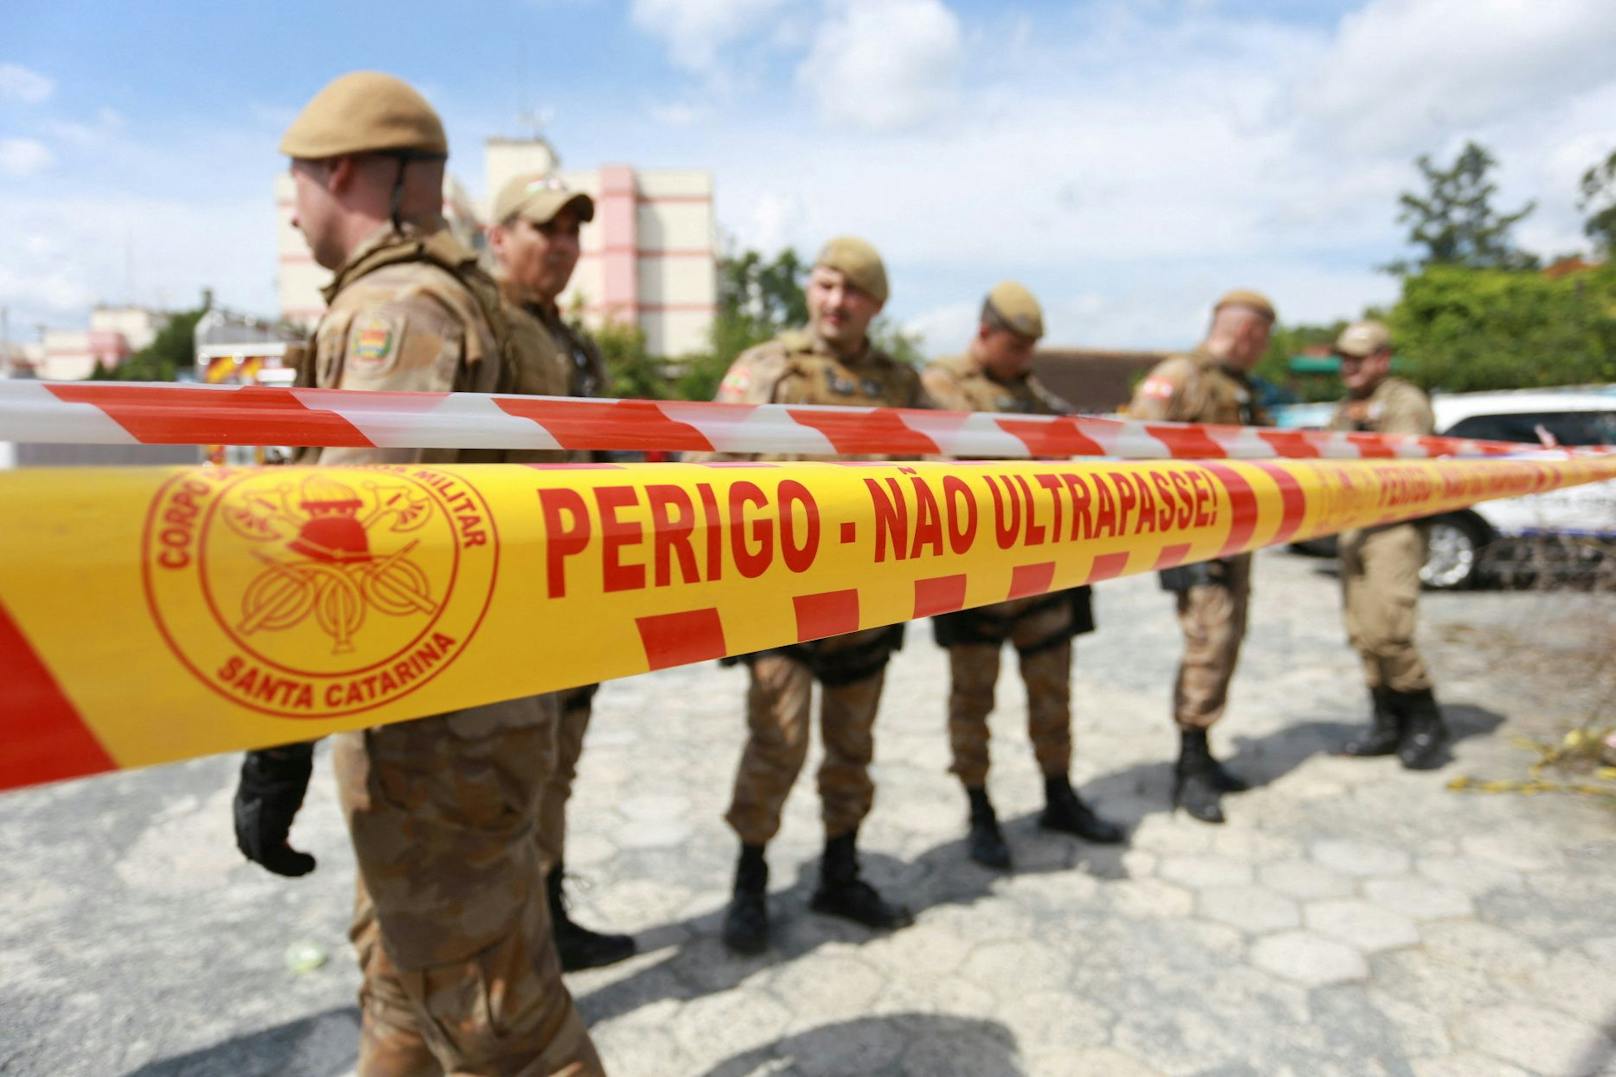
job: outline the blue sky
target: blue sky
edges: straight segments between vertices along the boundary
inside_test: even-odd
[[[1481,139],[1499,154],[1504,202],[1541,202],[1519,238],[1549,254],[1582,246],[1573,199],[1579,172],[1616,146],[1616,22],[1604,0],[1360,0],[1354,3],[1236,0],[1112,0],[1076,4],[886,0],[522,0],[453,11],[442,3],[93,4],[12,0],[0,13],[0,298],[18,338],[36,324],[78,325],[96,300],[185,305],[206,285],[233,307],[274,312],[271,179],[285,165],[273,148],[288,118],[332,75],[373,66],[415,81],[444,113],[455,154],[451,169],[480,192],[484,137],[522,132],[521,115],[537,112],[568,167],[612,162],[712,169],[722,232],[740,245],[811,247],[834,231],[867,234],[886,254],[894,286],[890,312],[936,352],[958,347],[985,288],[1005,276],[1023,279],[1044,299],[1053,342],[1156,347],[1192,341],[1215,294],[1237,284],[1269,290],[1287,320],[1328,320],[1395,297],[1395,282],[1372,268],[1401,253],[1394,198],[1413,181],[1412,157]]]

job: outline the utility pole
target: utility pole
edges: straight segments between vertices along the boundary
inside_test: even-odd
[[[9,310],[4,306],[0,306],[0,378],[11,379],[13,372],[13,364],[9,334]]]

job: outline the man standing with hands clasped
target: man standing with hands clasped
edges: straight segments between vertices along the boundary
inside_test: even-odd
[[[1208,823],[1224,823],[1221,795],[1246,789],[1247,782],[1225,769],[1211,752],[1207,734],[1223,713],[1246,628],[1251,582],[1251,553],[1174,568],[1160,573],[1163,588],[1173,593],[1185,645],[1173,692],[1173,715],[1181,736],[1181,752],[1174,769],[1173,802],[1193,817]],[[1217,302],[1205,340],[1191,352],[1162,360],[1140,383],[1128,408],[1131,417],[1149,420],[1242,425],[1273,425],[1256,397],[1248,375],[1266,351],[1276,312],[1268,299],[1256,291],[1238,290],[1226,294]]]
[[[951,673],[948,718],[953,772],[963,783],[969,804],[968,850],[972,859],[990,868],[1009,869],[1012,860],[986,789],[989,766],[989,715],[993,708],[1002,647],[1007,641],[1015,647],[1027,694],[1029,733],[1044,781],[1046,803],[1039,826],[1098,843],[1118,843],[1125,835],[1120,827],[1096,815],[1074,791],[1068,778],[1072,752],[1070,700],[1072,638],[1093,628],[1090,587],[1084,587],[941,615],[933,620],[936,641],[948,651]],[[1007,280],[994,287],[983,302],[978,328],[965,355],[932,363],[923,374],[924,387],[938,407],[948,410],[1048,414],[1068,413],[1070,407],[1047,391],[1030,372],[1032,356],[1043,333],[1042,309],[1024,286]]]
[[[1344,617],[1349,640],[1360,657],[1371,698],[1371,728],[1342,748],[1343,754],[1362,757],[1395,754],[1408,769],[1434,769],[1442,764],[1449,735],[1434,696],[1430,674],[1414,640],[1421,568],[1427,553],[1425,530],[1416,521],[1347,530],[1339,538]],[[1390,375],[1391,343],[1387,328],[1377,321],[1361,321],[1344,328],[1335,345],[1347,398],[1338,405],[1329,429],[1390,434],[1430,435],[1434,430],[1434,415],[1427,396],[1411,383]]]
[[[766,845],[779,830],[782,808],[807,755],[813,685],[821,686],[820,726],[826,754],[818,775],[825,836],[820,883],[810,902],[813,910],[881,929],[899,928],[913,921],[908,909],[888,902],[861,877],[856,847],[857,829],[873,805],[874,787],[868,772],[873,756],[873,730],[887,663],[902,638],[902,625],[865,630],[748,655],[747,738],[726,818],[742,843],[722,938],[739,953],[761,953],[768,941]],[[918,372],[886,355],[872,344],[867,331],[889,295],[885,268],[874,247],[859,238],[841,237],[830,240],[816,258],[805,289],[810,325],[750,349],[737,358],[720,385],[717,399],[725,402],[909,407],[928,406]]]

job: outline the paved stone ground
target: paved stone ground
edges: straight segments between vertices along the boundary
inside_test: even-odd
[[[1265,784],[1229,801],[1230,825],[1211,828],[1165,811],[1173,738],[1164,710],[1176,645],[1167,599],[1149,578],[1103,584],[1097,597],[1102,629],[1077,650],[1079,779],[1086,795],[1134,828],[1123,850],[1092,848],[1036,829],[1040,790],[1019,718],[1022,696],[1009,669],[1002,684],[992,788],[1018,859],[1014,875],[997,877],[967,862],[960,841],[964,799],[945,770],[944,663],[921,625],[894,666],[878,730],[878,805],[862,836],[868,874],[919,908],[915,927],[883,938],[806,911],[820,841],[811,778],[800,785],[772,854],[778,944],[766,958],[729,957],[716,938],[735,846],[720,818],[738,749],[743,672],[705,665],[605,686],[583,764],[570,857],[579,919],[637,933],[643,956],[569,981],[614,1074],[1417,1074],[1422,1076],[1616,1073],[1616,814],[1590,798],[1456,795],[1443,787],[1453,773],[1520,776],[1529,760],[1508,734],[1553,734],[1610,708],[1613,598],[1506,593],[1427,597],[1425,637],[1460,744],[1448,771],[1410,775],[1390,760],[1350,761],[1326,754],[1363,716],[1356,664],[1342,643],[1329,565],[1278,551],[1260,557],[1253,635],[1218,742],[1237,768]],[[283,882],[240,862],[228,832],[233,760],[215,759],[0,797],[0,1073],[164,1075],[341,1074],[353,1066],[356,977],[343,935],[352,867],[324,767],[296,837],[322,859],[314,876]],[[332,959],[314,972],[292,973],[285,954],[296,943],[324,946]]]

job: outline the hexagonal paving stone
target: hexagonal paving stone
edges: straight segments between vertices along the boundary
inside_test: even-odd
[[[1216,920],[1252,934],[1259,934],[1300,926],[1301,920],[1300,911],[1296,903],[1290,899],[1265,888],[1253,886],[1240,886],[1206,890],[1201,892],[1199,899],[1199,911],[1202,916]]]
[[[1163,879],[1197,889],[1243,885],[1252,882],[1253,870],[1250,865],[1224,857],[1211,855],[1167,856],[1161,863],[1157,872]]]
[[[1541,1074],[1578,1076],[1594,1072],[1593,1067],[1610,1059],[1616,1045],[1598,1029],[1553,1011],[1521,1003],[1512,1003],[1468,1014],[1459,1024],[1458,1037],[1477,1049]]]
[[[1305,907],[1304,914],[1307,925],[1322,934],[1369,952],[1411,945],[1419,942],[1419,934],[1412,920],[1387,908],[1356,900],[1312,902]]]
[[[1121,915],[1135,919],[1152,918],[1178,918],[1190,915],[1194,906],[1194,898],[1190,892],[1157,879],[1124,880],[1108,886],[1104,892],[1111,898],[1112,907]]]
[[[1365,885],[1365,895],[1371,901],[1417,920],[1449,919],[1473,915],[1474,907],[1469,897],[1460,891],[1415,878],[1369,880]]]
[[[1259,881],[1268,888],[1295,899],[1306,900],[1345,897],[1352,895],[1353,885],[1349,878],[1313,862],[1301,860],[1289,860],[1263,865],[1258,872]]]
[[[1366,979],[1370,972],[1362,954],[1348,946],[1307,931],[1289,931],[1263,938],[1253,945],[1250,956],[1253,964],[1270,973],[1310,986]]]
[[[1341,840],[1326,840],[1313,843],[1312,856],[1318,863],[1346,875],[1360,877],[1393,876],[1409,872],[1411,860],[1408,854],[1401,850],[1371,843]]]
[[[1461,839],[1461,847],[1467,855],[1521,871],[1545,870],[1557,866],[1558,855],[1539,841],[1506,833],[1477,833],[1467,835]]]
[[[1421,857],[1415,866],[1418,874],[1435,882],[1478,896],[1497,889],[1519,889],[1525,885],[1523,876],[1516,870],[1484,860],[1462,856],[1450,857]]]

